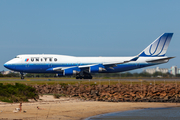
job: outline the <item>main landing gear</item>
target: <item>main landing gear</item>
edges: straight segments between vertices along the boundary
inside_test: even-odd
[[[92,77],[90,73],[86,70],[82,71],[80,71],[80,73],[76,75],[76,79],[92,79]]]
[[[76,76],[76,79],[92,79],[92,76],[91,75],[85,76],[78,76],[80,75]]]
[[[24,75],[23,72],[20,72],[21,76],[21,79],[24,79]]]

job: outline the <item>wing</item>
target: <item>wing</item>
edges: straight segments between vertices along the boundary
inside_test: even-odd
[[[113,62],[107,63],[103,63],[103,66],[115,67],[119,64],[124,64],[129,62],[136,61],[139,57],[140,56],[136,56],[131,59],[121,62]]]
[[[95,72],[99,72],[106,71],[106,68],[114,69],[112,68],[115,67],[119,64],[124,64],[132,61],[136,61],[139,57],[140,56],[134,56],[136,57],[132,57],[131,59],[124,60],[126,61],[118,62],[114,62],[104,63],[98,64],[84,65],[80,66],[64,67],[60,67],[50,68],[46,70],[49,71],[54,71],[61,72],[72,69],[73,70],[78,70],[79,68],[79,72],[82,71],[86,70],[86,73],[88,69],[90,74],[91,73],[94,71]]]

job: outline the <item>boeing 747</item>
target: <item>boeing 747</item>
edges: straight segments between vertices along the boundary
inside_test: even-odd
[[[166,63],[171,59],[175,57],[169,57],[165,56],[167,50],[171,39],[173,35],[173,33],[164,33],[160,36],[153,42],[141,52],[138,55],[129,57],[79,57],[63,55],[45,54],[31,54],[19,55],[4,64],[4,68],[5,67],[11,70],[20,72],[21,74],[21,79],[24,79],[23,73],[55,73],[59,75],[57,76],[62,76],[75,75],[77,80],[78,79],[92,79],[92,73],[109,73],[122,72],[136,69],[150,66],[159,64]]]

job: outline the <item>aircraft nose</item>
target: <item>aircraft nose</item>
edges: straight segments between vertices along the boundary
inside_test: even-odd
[[[4,67],[10,69],[12,64],[11,60],[9,62],[8,60],[5,64],[4,62]]]
[[[7,63],[7,61],[4,65],[5,68],[10,68],[8,67],[9,65]]]
[[[12,59],[8,61],[4,64],[4,67],[9,69],[12,70],[16,70],[16,64],[21,62],[21,59],[13,58],[15,59]]]

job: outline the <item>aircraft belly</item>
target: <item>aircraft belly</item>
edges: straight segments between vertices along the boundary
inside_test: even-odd
[[[113,68],[115,69],[110,68],[106,69],[108,70],[103,72],[104,73],[109,73],[118,72],[122,72],[131,70],[141,68],[150,66],[155,65],[157,64],[142,63],[135,63],[133,64],[124,64],[116,65],[118,66]]]

